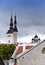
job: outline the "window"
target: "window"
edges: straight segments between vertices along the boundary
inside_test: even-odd
[[[11,35],[8,35],[8,37],[11,37]]]
[[[10,43],[10,40],[8,40],[8,43]]]
[[[45,54],[45,46],[42,50],[42,53]]]

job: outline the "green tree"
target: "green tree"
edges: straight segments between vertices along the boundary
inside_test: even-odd
[[[14,44],[0,44],[0,55],[4,60],[9,59],[12,55],[16,47]]]

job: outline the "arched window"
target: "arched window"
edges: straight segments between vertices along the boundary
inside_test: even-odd
[[[45,46],[42,50],[42,53],[45,54]]]
[[[0,65],[5,65],[1,57],[0,58]]]

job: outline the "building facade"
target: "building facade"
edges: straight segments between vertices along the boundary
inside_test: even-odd
[[[43,41],[39,43],[35,46],[27,51],[25,51],[25,52],[21,54],[16,57],[17,59],[17,65],[45,65],[45,40],[43,40]]]
[[[13,21],[12,15],[11,13],[10,25],[9,29],[6,34],[7,34],[7,43],[13,44],[17,44],[17,33],[18,31],[17,26],[16,15],[14,18],[14,24]]]
[[[14,51],[14,52],[11,57],[9,61],[9,65],[11,65],[12,62],[12,65],[25,65],[22,63],[23,59],[25,63],[29,62],[24,60],[28,59],[27,58],[25,59],[23,55],[23,54],[26,55],[23,53],[27,52],[28,53],[27,51],[36,46],[37,45],[39,45],[37,44],[41,42],[42,41],[38,41],[41,39],[37,37],[39,36],[35,35],[34,38],[31,39],[33,39],[31,43],[18,43],[18,45],[17,45],[15,50]],[[17,57],[17,59],[14,58]],[[20,58],[21,56],[21,60]],[[36,41],[35,42],[35,40],[36,40]],[[34,41],[34,42],[33,43],[33,41]],[[19,57],[19,58],[18,59],[18,57]],[[32,60],[33,60],[33,59],[32,58]],[[30,60],[29,61],[30,63]],[[27,63],[27,65],[28,65],[28,64]]]

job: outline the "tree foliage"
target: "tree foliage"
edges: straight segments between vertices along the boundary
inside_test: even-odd
[[[1,56],[3,60],[4,58],[4,60],[9,59],[12,55],[16,47],[14,44],[0,44],[0,58]]]

